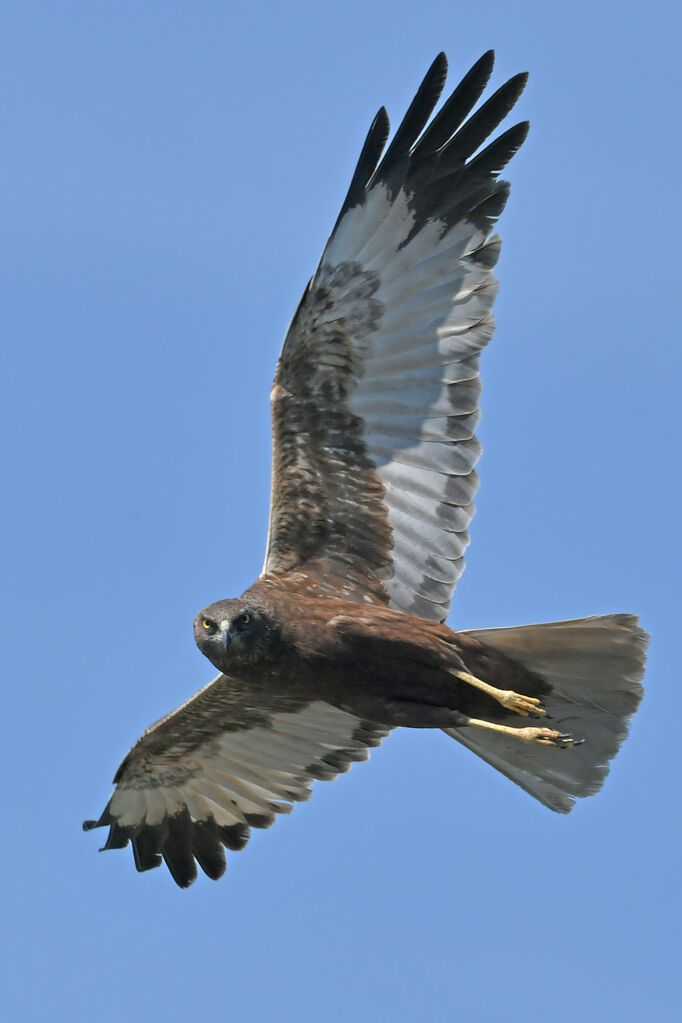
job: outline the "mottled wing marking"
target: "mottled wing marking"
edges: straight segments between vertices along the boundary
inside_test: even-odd
[[[384,601],[394,607],[433,620],[444,620],[462,566],[478,479],[474,468],[481,451],[477,437],[480,352],[493,335],[491,308],[498,285],[492,273],[501,242],[489,233],[507,198],[508,186],[497,176],[525,138],[527,124],[516,125],[477,155],[473,154],[510,110],[525,84],[524,75],[510,80],[462,124],[480,97],[493,64],[490,53],[474,67],[424,131],[443,84],[446,64],[440,56],[429,72],[382,162],[377,166],[387,123],[380,113],[372,126],[337,225],[286,336],[272,393],[274,454],[270,527],[264,573],[302,569],[346,597]]]
[[[294,802],[309,799],[313,779],[332,780],[356,761],[368,760],[370,748],[377,746],[389,730],[319,701],[306,702],[300,698],[268,696],[262,701],[252,688],[221,675],[176,711],[147,730],[122,763],[114,779],[117,786],[99,820],[86,822],[85,829],[107,825],[110,830],[104,849],[121,848],[132,842],[136,866],[140,872],[166,863],[175,881],[184,888],[197,877],[196,861],[210,878],[217,879],[225,870],[224,848],[239,850],[247,843],[251,827],[270,827],[278,813],[290,813]]]
[[[375,296],[379,276],[362,270],[358,263],[341,263],[333,267],[321,265],[291,326],[279,360],[272,393],[273,435],[273,479],[278,499],[272,501],[267,566],[283,573],[307,563],[312,570],[337,562],[339,571],[360,579],[363,591],[372,591],[381,601],[387,598],[378,580],[391,571],[391,532],[383,499],[385,492],[363,439],[364,421],[350,410],[348,402],[367,357],[370,334],[376,332],[383,310]]]

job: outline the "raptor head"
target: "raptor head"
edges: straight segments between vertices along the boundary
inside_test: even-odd
[[[271,652],[276,633],[273,623],[264,609],[239,598],[224,600],[211,604],[196,615],[194,622],[194,636],[199,649],[221,672],[232,673],[236,667],[255,662]]]

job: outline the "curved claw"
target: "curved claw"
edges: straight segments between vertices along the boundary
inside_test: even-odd
[[[576,740],[570,733],[563,733],[545,728],[538,729],[522,729],[528,732],[534,731],[538,734],[534,737],[529,737],[527,741],[536,742],[539,744],[551,746],[558,748],[564,749],[582,744],[585,740],[581,739]]]

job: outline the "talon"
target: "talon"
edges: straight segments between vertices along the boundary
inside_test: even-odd
[[[536,737],[527,739],[543,745],[546,745],[564,749],[579,744],[585,740],[574,740],[570,733],[560,733],[557,731],[544,728],[532,730],[538,733]],[[528,729],[524,731],[532,731]]]

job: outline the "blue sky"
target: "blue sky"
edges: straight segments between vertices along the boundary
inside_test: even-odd
[[[356,2],[237,5],[213,2],[28,3],[5,6],[0,47],[3,152],[0,174],[5,494],[2,613],[6,716],[3,746],[3,1004],[9,1018],[21,1021],[228,1018],[244,1021],[521,1020],[527,1015],[627,1021],[664,1014],[673,1001],[679,967],[679,521],[679,175],[680,15],[672,4],[573,3],[560,15],[547,3]],[[263,563],[269,488],[269,387],[282,334],[336,216],[367,127],[382,102],[396,125],[436,52],[447,50],[453,83],[491,45],[499,54],[494,83],[527,68],[532,80],[517,110],[533,122],[530,138],[511,166],[512,198],[503,218],[497,334],[484,359],[481,483],[467,564],[449,619],[456,628],[502,625],[635,610],[653,636],[644,704],[602,793],[564,818],[552,814],[441,734],[399,732],[362,764],[229,858],[227,877],[181,892],[163,870],[137,876],[130,851],[97,855],[98,835],[82,835],[79,822],[100,812],[116,765],[143,728],[211,678],[211,668],[194,647],[191,624],[197,608],[249,586]]]

